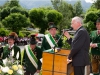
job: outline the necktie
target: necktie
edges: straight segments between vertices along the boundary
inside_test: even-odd
[[[56,42],[57,42],[57,39],[54,35],[53,37]]]
[[[7,49],[10,50],[11,50],[11,46]]]
[[[98,34],[100,35],[100,30],[98,30]]]

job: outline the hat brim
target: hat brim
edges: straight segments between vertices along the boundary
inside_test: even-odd
[[[8,39],[12,39],[15,40],[17,39],[13,36],[9,36]]]
[[[56,27],[52,27],[47,29],[50,30],[52,28],[54,28],[59,29]]]
[[[35,42],[30,41],[31,46],[32,45],[36,45],[37,44],[36,40]]]

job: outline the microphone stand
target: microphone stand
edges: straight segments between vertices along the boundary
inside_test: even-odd
[[[53,58],[53,62],[52,71],[53,71],[52,75],[54,75],[54,66],[55,56],[56,52],[55,54],[55,49],[56,45],[55,44],[53,48],[54,50]],[[61,35],[56,43],[58,43],[62,36],[63,36],[63,32],[62,35]]]
[[[54,50],[53,58],[53,62],[52,71],[53,71],[52,75],[54,75],[54,66],[55,54],[56,54],[55,51],[55,46],[56,46],[55,44],[53,48]],[[56,43],[58,43],[62,36],[63,36],[63,32],[62,35],[61,35]],[[72,30],[72,28],[69,29]],[[68,32],[70,33],[69,30]],[[65,30],[64,31],[65,33]]]

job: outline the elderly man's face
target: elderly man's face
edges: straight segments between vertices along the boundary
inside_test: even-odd
[[[71,23],[71,27],[74,29],[72,30],[77,30],[81,25],[81,23],[75,20],[72,20]]]
[[[96,25],[97,30],[100,30],[100,22],[97,22]]]
[[[71,28],[72,26],[73,30],[77,30],[77,24],[79,23],[74,20],[71,21]]]

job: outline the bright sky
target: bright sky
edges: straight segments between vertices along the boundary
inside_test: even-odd
[[[84,0],[88,3],[92,3],[97,0]]]

